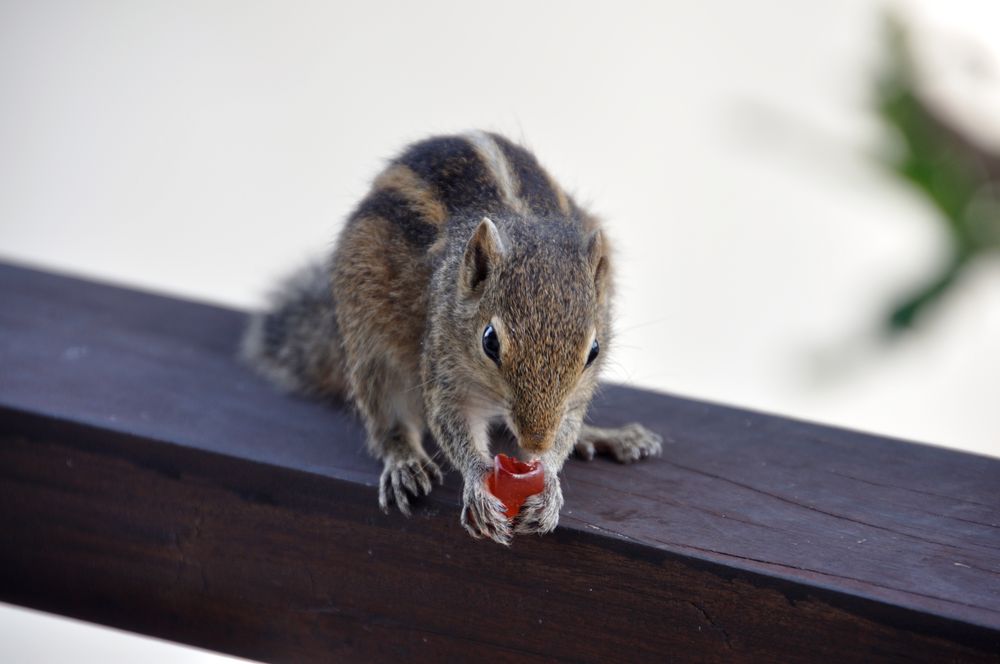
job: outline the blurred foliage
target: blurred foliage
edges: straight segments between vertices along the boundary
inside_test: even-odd
[[[888,20],[888,59],[877,86],[877,111],[898,138],[898,148],[885,158],[888,167],[932,203],[946,227],[949,246],[947,263],[898,304],[887,317],[885,325],[889,333],[896,333],[914,326],[930,305],[938,301],[955,286],[965,268],[976,258],[1000,247],[1000,156],[991,153],[951,125],[920,96],[918,78],[905,30],[899,22]]]

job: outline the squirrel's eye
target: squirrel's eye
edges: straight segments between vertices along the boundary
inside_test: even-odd
[[[485,354],[498,366],[500,365],[500,343],[498,335],[492,325],[487,325],[484,331],[482,339],[482,346]]]
[[[586,362],[586,367],[589,367],[597,357],[600,351],[600,347],[598,342],[595,338],[592,345],[588,356]]]

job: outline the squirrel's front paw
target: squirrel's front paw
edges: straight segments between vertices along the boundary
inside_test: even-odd
[[[520,534],[545,534],[555,529],[559,520],[559,514],[564,502],[558,477],[546,471],[545,489],[541,493],[530,496],[526,499],[515,521],[515,533]]]
[[[475,539],[486,537],[509,547],[512,537],[511,525],[505,514],[506,507],[501,501],[489,492],[485,481],[492,469],[486,468],[466,476],[463,494],[463,505],[461,520],[463,526]]]
[[[404,515],[410,516],[409,495],[416,497],[429,494],[435,481],[440,484],[443,480],[442,471],[427,455],[414,455],[402,458],[394,456],[385,458],[383,471],[380,478],[379,495],[379,505],[384,512],[388,512],[390,503],[394,502]]]

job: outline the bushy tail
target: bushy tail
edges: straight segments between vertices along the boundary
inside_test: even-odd
[[[341,341],[336,320],[336,306],[330,283],[330,272],[328,264],[315,262],[299,270],[283,281],[272,295],[266,311],[252,315],[242,341],[241,357],[259,372],[288,390],[311,395],[343,398],[346,392]]]

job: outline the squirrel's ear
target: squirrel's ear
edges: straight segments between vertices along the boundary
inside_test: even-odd
[[[596,230],[590,234],[587,243],[587,252],[588,262],[593,274],[596,293],[599,301],[604,301],[608,290],[609,274],[608,259],[606,253],[606,247],[602,230]]]
[[[497,228],[489,218],[484,217],[468,242],[460,272],[460,283],[468,295],[476,294],[485,280],[496,267],[504,255],[505,249]]]

